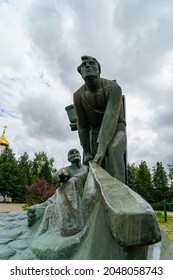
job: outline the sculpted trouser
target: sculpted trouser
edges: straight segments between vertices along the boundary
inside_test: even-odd
[[[124,154],[126,149],[127,139],[126,141],[126,136],[125,127],[116,131],[112,140],[107,149],[102,167],[112,176],[124,183],[125,183],[125,169]],[[98,129],[93,129],[91,133],[92,141],[92,154],[95,155],[97,151],[98,144],[97,141],[98,133]]]

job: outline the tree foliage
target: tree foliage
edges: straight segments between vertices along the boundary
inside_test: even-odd
[[[3,150],[0,156],[0,192],[3,197],[9,196],[12,197],[13,201],[15,199],[20,188],[19,176],[19,172],[17,160],[16,161],[15,156],[12,151],[8,146],[7,148]]]
[[[52,185],[47,182],[46,180],[42,179],[38,179],[37,181],[30,185],[27,189],[27,201],[28,205],[32,205],[44,202],[45,201],[54,194],[56,189],[55,186]]]
[[[50,185],[54,180],[56,170],[53,166],[54,158],[48,159],[47,155],[43,152],[35,153],[33,160],[30,160],[28,155],[26,152],[20,156],[18,160],[15,158],[15,154],[13,154],[12,150],[8,147],[1,152],[0,159],[0,194],[5,198],[6,196],[11,197],[13,202],[22,202],[20,203],[26,202],[27,192],[27,187],[35,182],[40,179],[45,179]]]
[[[138,173],[138,168],[134,163],[132,164],[128,164],[128,186],[135,191],[137,191],[136,181],[137,171]]]
[[[173,200],[173,161],[172,163],[168,165],[168,184],[170,191],[170,195]]]
[[[136,192],[138,192],[144,199],[150,203],[153,201],[153,192],[152,181],[150,169],[148,167],[146,162],[145,161],[141,161],[141,162],[139,165],[136,176]]]
[[[157,162],[155,166],[153,168],[153,174],[152,178],[154,191],[155,199],[157,201],[163,201],[167,199],[168,199],[169,195],[169,191],[168,180],[166,172],[161,162]]]
[[[53,157],[49,160],[45,152],[41,152],[35,153],[33,159],[29,159],[29,155],[26,153],[20,156],[18,160],[14,156],[12,149],[8,148],[4,149],[0,155],[0,193],[4,198],[8,196],[12,197],[12,201],[24,203],[27,199],[28,191],[27,193],[28,186],[35,185],[30,189],[33,190],[33,197],[41,195],[41,194],[36,193],[36,189],[40,188],[40,192],[49,194],[49,186],[56,182],[55,178],[56,170],[53,165],[54,161]],[[139,194],[150,203],[160,203],[171,200],[173,197],[173,163],[167,166],[169,169],[167,174],[161,162],[157,162],[151,172],[145,161],[142,161],[138,166],[134,164],[128,164],[128,186]],[[41,200],[48,196],[43,195]],[[53,195],[51,191],[49,195]],[[39,183],[42,182],[43,186]]]
[[[157,162],[155,166],[152,169],[152,173],[150,170],[147,165],[146,161],[141,161],[141,162],[138,167],[134,164],[129,164],[128,167],[128,177],[129,187],[131,188],[138,193],[151,204],[156,203],[161,203],[163,209],[163,202],[165,202],[165,200],[169,201],[173,184],[173,165],[170,166],[169,174],[167,176],[167,174],[161,162]]]
[[[40,178],[43,179],[47,180],[50,184],[53,182],[53,177],[56,170],[56,169],[53,168],[54,159],[53,158],[49,159],[48,160],[47,156],[45,152],[38,152],[40,153],[35,153],[35,155],[32,163],[31,170],[32,177],[33,181],[35,181]]]

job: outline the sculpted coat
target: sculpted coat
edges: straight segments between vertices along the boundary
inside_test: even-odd
[[[90,153],[94,157],[97,151],[98,145],[99,143],[103,143],[106,147],[106,151],[104,160],[102,166],[114,177],[124,182],[125,178],[124,153],[126,148],[126,144],[125,121],[123,113],[122,94],[120,86],[116,82],[102,78],[100,78],[100,86],[98,90],[94,94],[88,90],[85,84],[74,93],[74,104],[77,116],[78,124],[78,130],[80,141],[84,151],[84,154]]]

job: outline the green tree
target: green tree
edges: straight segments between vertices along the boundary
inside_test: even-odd
[[[170,163],[168,166],[168,184],[170,189],[170,193],[173,198],[173,161],[171,165]]]
[[[25,152],[18,160],[18,166],[20,170],[20,174],[22,182],[25,186],[29,185],[31,184],[33,179],[32,178],[31,170],[32,166],[32,162],[29,158],[29,155]]]
[[[132,164],[128,164],[128,186],[135,191],[136,191],[136,177],[138,169],[138,168],[134,163]]]
[[[166,172],[162,164],[162,162],[157,162],[155,166],[153,168],[153,174],[152,178],[153,184],[154,194],[155,202],[160,202],[168,199],[169,198],[170,190],[168,184],[168,180]]]
[[[0,192],[3,197],[9,196],[12,197],[12,201],[15,201],[15,199],[20,189],[20,186],[19,173],[17,159],[16,161],[15,156],[12,151],[13,150],[8,147],[4,149],[0,156]]]
[[[27,190],[27,186],[31,185],[33,179],[32,176],[31,172],[32,162],[33,161],[29,160],[29,155],[25,152],[18,160],[18,170],[19,174],[20,188],[20,193],[18,193],[17,202],[25,202],[26,200]]]
[[[46,153],[44,152],[38,152],[40,153],[35,153],[35,156],[32,163],[31,172],[33,180],[33,182],[34,182],[39,179],[44,179],[49,183],[51,184],[53,181],[53,177],[56,170],[53,166],[54,160],[53,158],[48,159]]]
[[[48,159],[46,153],[43,152],[35,153],[35,156],[33,160],[30,160],[28,155],[26,152],[16,161],[15,155],[9,147],[1,153],[0,158],[0,193],[4,198],[8,196],[12,197],[12,202],[22,202],[22,203],[26,201],[27,191],[27,187],[34,183],[39,179],[44,179],[51,185],[55,179],[53,179],[55,175],[56,170],[53,166],[54,158]]]
[[[146,162],[145,161],[141,161],[137,170],[135,184],[135,191],[139,194],[147,201],[150,203],[153,202],[153,194],[152,179],[150,170],[148,167]]]
[[[53,170],[52,167],[53,167],[51,163],[46,159],[40,171],[39,176],[41,179],[45,179],[49,184],[51,184],[53,180],[53,179],[52,175],[53,177],[52,170]]]

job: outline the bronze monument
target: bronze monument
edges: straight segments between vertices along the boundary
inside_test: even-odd
[[[100,77],[101,69],[100,63],[94,58],[90,56],[83,56],[81,65],[77,68],[85,83],[74,94],[74,105],[66,107],[67,113],[71,109],[71,130],[78,130],[80,141],[83,148],[83,159],[84,165],[81,164],[81,158],[78,149],[71,149],[68,154],[68,159],[71,163],[71,165],[61,169],[57,175],[60,185],[54,196],[49,199],[43,204],[32,206],[28,212],[30,220],[29,228],[33,234],[33,239],[30,246],[27,251],[23,252],[19,258],[24,259],[112,259],[123,260],[148,259],[148,246],[160,241],[161,237],[160,231],[154,211],[150,205],[139,195],[124,184],[125,180],[125,172],[124,155],[126,148],[126,126],[123,109],[122,93],[119,85],[114,81],[106,79]]]
[[[124,119],[122,99],[122,92],[120,86],[114,81],[108,80],[100,77],[101,69],[100,63],[94,58],[90,56],[83,56],[81,65],[77,69],[86,83],[74,93],[74,105],[77,116],[77,127],[80,140],[84,153],[84,163],[87,164],[89,160],[93,160],[96,163],[101,166],[112,176],[125,183],[125,176],[124,155],[126,147],[125,119]]]

